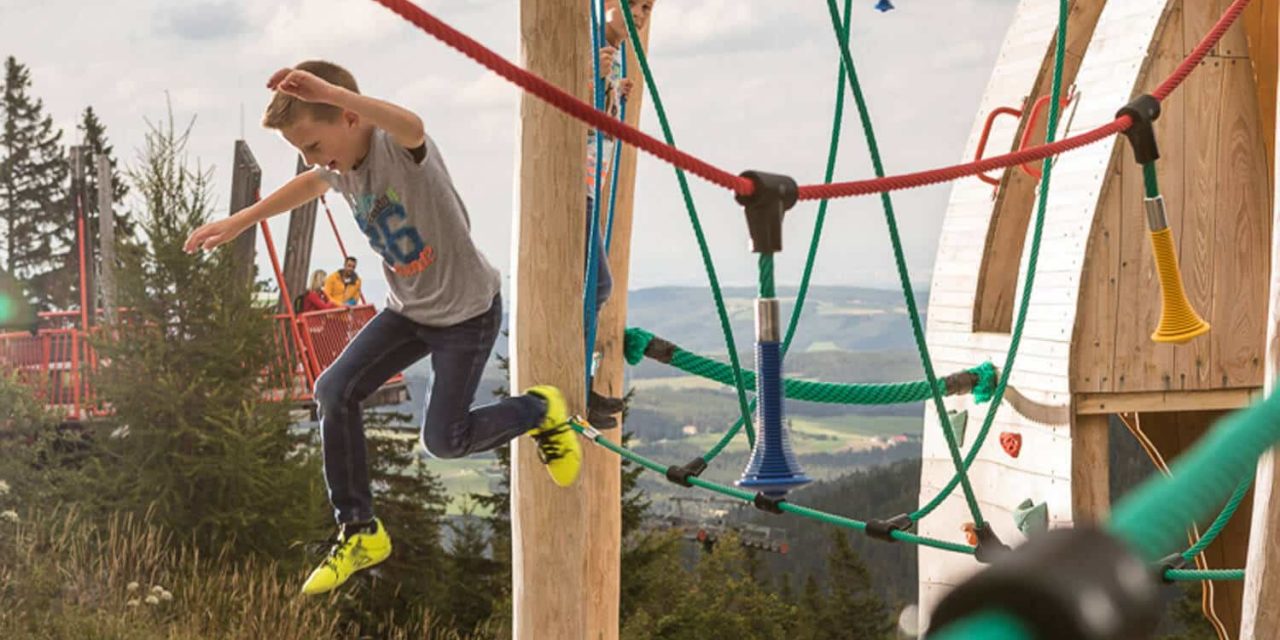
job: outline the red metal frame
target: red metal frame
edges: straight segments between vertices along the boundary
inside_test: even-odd
[[[1008,107],[998,107],[989,114],[985,123],[975,155],[975,162],[983,159],[984,154],[992,128],[996,118],[1001,115],[1009,115],[1014,117],[1021,118],[1022,114],[1021,110]],[[983,172],[976,175],[980,180],[988,184],[998,187],[1001,179],[992,177]]]

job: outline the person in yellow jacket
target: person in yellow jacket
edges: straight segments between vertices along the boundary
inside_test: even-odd
[[[352,306],[360,303],[361,280],[355,271],[357,262],[355,257],[346,257],[343,269],[334,272],[325,280],[324,290],[329,299],[337,304]]]

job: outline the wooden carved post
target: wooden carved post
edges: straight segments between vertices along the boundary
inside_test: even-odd
[[[584,360],[582,298],[586,229],[584,176],[586,127],[529,94],[523,94],[517,126],[520,150],[513,250],[511,337],[511,386],[514,394],[536,384],[552,384],[563,390],[571,412],[584,413]],[[532,440],[522,437],[515,439],[512,450],[513,636],[518,640],[574,640],[586,638],[585,591],[587,525],[584,477],[570,488],[556,487],[539,461]],[[590,35],[587,3],[546,0],[520,0],[520,66],[585,99],[588,95]]]
[[[232,190],[230,202],[230,213],[234,214],[257,200],[261,179],[261,170],[246,142],[238,139],[235,143],[232,179]],[[232,244],[234,258],[239,270],[237,280],[247,286],[251,283],[253,278],[257,228],[253,226],[245,230]]]

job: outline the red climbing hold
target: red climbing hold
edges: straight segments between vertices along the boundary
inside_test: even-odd
[[[1021,434],[1008,432],[1002,432],[999,439],[1001,445],[1004,450],[1010,457],[1017,458],[1019,455],[1022,443],[1022,439]]]
[[[975,525],[971,522],[965,522],[961,528],[966,538],[967,543],[971,546],[977,546],[979,542]]]

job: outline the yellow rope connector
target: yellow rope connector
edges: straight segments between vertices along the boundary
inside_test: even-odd
[[[1154,342],[1181,344],[1210,331],[1210,325],[1202,319],[1192,307],[1186,296],[1180,272],[1171,229],[1167,227],[1151,232],[1150,236],[1161,290],[1161,313],[1158,327],[1151,337]]]

